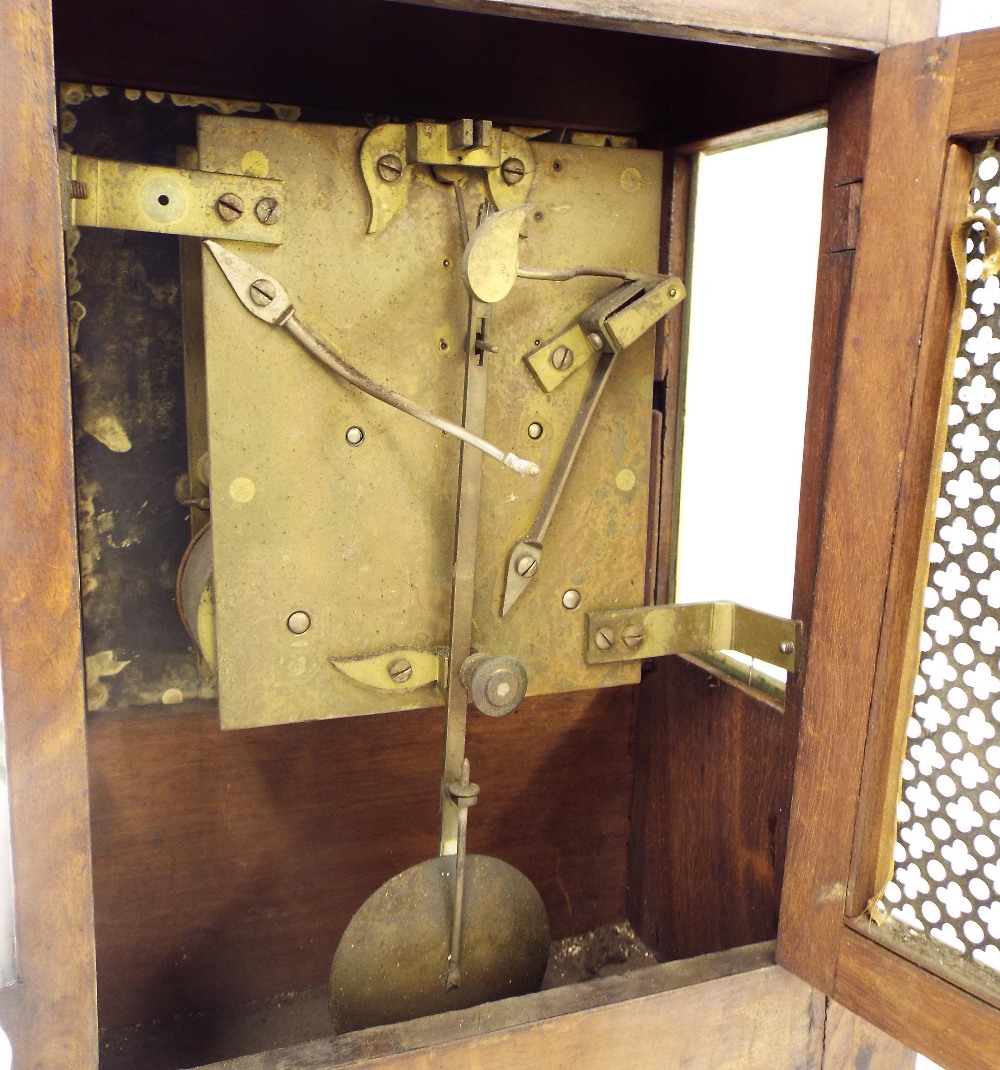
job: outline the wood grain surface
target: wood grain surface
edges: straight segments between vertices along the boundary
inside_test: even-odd
[[[560,1006],[527,1027],[484,1020],[460,1023],[458,1015],[443,1015],[422,1024],[435,1028],[431,1047],[404,1026],[387,1035],[386,1030],[369,1030],[342,1041],[318,1041],[279,1051],[214,1064],[214,1070],[326,1070],[346,1066],[447,1070],[572,1067],[576,1070],[768,1070],[822,1070],[810,1041],[822,1030],[824,1001],[798,979],[774,966],[761,966],[729,976],[688,980],[684,987],[672,987],[669,973],[677,964],[668,964],[622,978],[593,982],[560,993]],[[594,1005],[587,990],[603,988],[618,995],[610,1002]],[[508,1003],[526,1005],[557,993],[544,993]],[[655,975],[666,990],[651,991],[647,975]]]
[[[774,709],[679,658],[661,659],[642,683],[636,742],[636,785],[630,846],[629,917],[641,937],[661,958],[682,958],[773,938],[777,930],[778,893],[775,832],[791,789],[781,767],[783,720]]]
[[[945,1070],[995,1070],[1000,1049],[1000,1014],[963,990],[896,954],[862,934],[845,927],[840,948],[835,990],[836,1000],[880,1029],[928,1057]]]
[[[0,642],[2,646],[3,711],[11,808],[20,998],[3,1004],[2,1023],[11,1038],[18,1067],[46,1070],[78,1070],[96,1065],[96,1019],[84,715],[72,465],[65,293],[56,164],[55,113],[49,8],[45,0],[1,0],[0,5],[0,85],[5,101],[0,176],[8,206],[0,231],[0,257],[6,266],[0,278],[0,410],[4,414],[0,439],[0,556]]]
[[[803,51],[825,51],[850,55],[883,49],[887,44],[916,40],[932,35],[937,29],[937,7],[928,0],[903,4],[887,0],[866,3],[862,0],[803,0],[747,6],[735,0],[606,0],[471,0],[415,0],[431,6],[480,10],[501,15],[560,21],[593,26],[605,25],[619,30]]]
[[[89,724],[98,976],[101,1028],[113,1028],[171,1014],[227,1006],[326,983],[335,946],[348,920],[368,895],[393,874],[436,854],[442,711],[432,710],[223,733],[213,709],[178,713],[175,706],[161,713],[99,714]],[[503,857],[536,883],[548,907],[554,939],[625,918],[626,846],[632,789],[633,688],[529,699],[517,713],[499,720],[477,716],[469,724],[469,753],[481,800],[470,816],[469,850]]]
[[[929,544],[933,539],[934,513],[940,486],[940,460],[952,398],[946,345],[922,345],[913,393],[913,416],[908,430],[877,668],[858,804],[851,871],[845,908],[848,917],[859,917],[892,874],[897,805],[907,729],[913,706],[913,682],[917,671],[929,558]],[[972,156],[963,146],[949,146],[922,337],[937,340],[948,335],[954,305],[955,269],[951,252],[951,233],[968,211]]]
[[[915,1053],[900,1042],[888,1036],[865,1019],[854,1014],[831,1000],[827,1006],[823,1048],[823,1070],[913,1070],[915,1063]]]
[[[844,344],[836,384],[836,401],[817,569],[816,592],[804,690],[778,949],[779,961],[828,993],[833,989],[854,834],[854,822],[894,533],[895,517],[944,166],[943,156],[958,49],[954,42],[937,41],[895,49],[882,57],[877,74],[873,115],[885,119],[873,122],[864,182],[861,231]],[[898,226],[901,201],[906,203],[907,226]]]

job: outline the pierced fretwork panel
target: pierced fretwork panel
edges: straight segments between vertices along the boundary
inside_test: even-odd
[[[982,248],[977,237],[968,241],[968,295],[962,318],[962,337],[955,363],[945,448],[940,462],[941,486],[937,504],[912,715],[908,725],[893,879],[883,896],[892,916],[909,928],[1000,973],[1000,524],[1000,279],[980,280]],[[973,211],[1000,219],[1000,158],[993,144],[976,158],[971,197]]]

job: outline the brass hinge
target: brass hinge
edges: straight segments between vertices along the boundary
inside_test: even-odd
[[[280,180],[114,161],[59,151],[60,179],[64,227],[100,227],[272,244],[282,243],[287,204],[284,184]]]
[[[585,660],[589,665],[656,657],[669,654],[696,654],[724,651],[734,651],[792,672],[799,671],[802,645],[802,622],[764,613],[730,602],[712,602],[589,612],[587,616],[587,646]]]

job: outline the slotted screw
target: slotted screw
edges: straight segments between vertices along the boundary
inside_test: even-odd
[[[550,360],[554,368],[558,370],[567,370],[573,365],[575,358],[573,352],[569,347],[563,345],[556,348],[551,354]]]
[[[280,203],[274,197],[263,197],[257,203],[255,209],[255,213],[259,221],[265,225],[274,225],[281,219],[282,211]]]
[[[268,279],[259,279],[250,285],[250,295],[251,299],[255,305],[262,307],[266,306],[274,300],[276,293],[275,283]]]
[[[403,164],[400,158],[393,154],[385,154],[378,161],[376,167],[380,178],[387,182],[394,182],[400,179],[403,171]]]
[[[529,578],[536,573],[538,566],[537,560],[529,554],[524,554],[516,561],[515,568],[519,576]]]
[[[525,176],[525,165],[519,158],[511,157],[503,161],[501,168],[501,174],[505,182],[509,185],[514,185],[520,182]]]
[[[388,667],[388,673],[393,682],[400,684],[405,683],[412,677],[412,667],[408,660],[403,657],[392,662]]]
[[[644,631],[640,626],[632,625],[625,628],[622,634],[622,639],[626,646],[634,649],[644,643],[645,635]]]
[[[614,633],[610,628],[602,627],[596,632],[594,638],[595,645],[601,650],[608,650],[614,645],[615,639]]]
[[[220,217],[227,222],[232,222],[241,217],[244,211],[244,204],[241,198],[236,194],[231,192],[222,194],[218,199],[216,205],[217,211]]]

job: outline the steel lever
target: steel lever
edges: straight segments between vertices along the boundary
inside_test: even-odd
[[[554,470],[543,501],[527,535],[514,546],[509,557],[501,613],[501,619],[507,614],[537,573],[541,563],[543,541],[569,476],[595,409],[605,386],[617,354],[605,350],[600,356]]]
[[[539,475],[539,465],[503,450],[458,424],[436,415],[404,396],[373,380],[343,359],[296,316],[294,307],[284,287],[275,279],[210,239],[203,243],[209,248],[243,306],[264,322],[287,329],[298,342],[327,368],[365,393],[476,448],[521,475]]]

